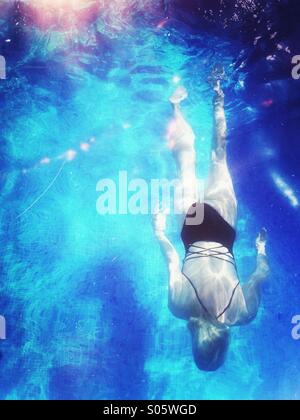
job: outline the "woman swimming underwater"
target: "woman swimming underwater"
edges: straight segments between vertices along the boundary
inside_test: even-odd
[[[180,205],[185,216],[181,236],[186,252],[186,256],[182,268],[178,252],[166,236],[167,212],[161,212],[154,216],[154,228],[156,237],[160,244],[169,268],[169,307],[174,316],[187,321],[192,338],[193,355],[198,368],[205,371],[215,371],[224,363],[230,340],[230,327],[245,325],[255,319],[260,305],[262,284],[269,274],[269,269],[266,252],[266,232],[263,228],[256,241],[257,257],[257,268],[246,284],[241,284],[237,273],[233,249],[236,236],[237,210],[237,201],[227,163],[226,148],[226,121],[224,107],[224,94],[221,86],[222,72],[215,69],[210,80],[214,90],[214,134],[211,167],[208,182],[205,189],[203,206],[205,218],[201,224],[191,224],[188,219],[197,210],[198,198],[196,168],[195,135],[183,115],[179,104],[189,96],[184,88],[179,88],[170,99],[174,110],[174,119],[169,139],[177,165],[180,179],[185,195]]]

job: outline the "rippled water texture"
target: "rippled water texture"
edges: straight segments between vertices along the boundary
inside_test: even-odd
[[[300,311],[299,294],[299,209],[283,194],[282,181],[298,196],[298,147],[296,143],[297,110],[289,101],[296,101],[296,83],[281,75],[268,79],[271,52],[266,51],[256,61],[251,54],[253,43],[245,45],[245,40],[225,36],[223,31],[195,30],[178,18],[166,20],[165,10],[149,2],[136,2],[134,18],[126,1],[100,5],[106,13],[92,8],[75,10],[71,23],[61,11],[60,22],[45,0],[31,12],[17,8],[12,16],[6,9],[8,2],[1,1],[2,8],[1,33],[2,51],[7,55],[8,79],[0,82],[1,116],[1,261],[0,312],[7,319],[8,340],[0,342],[0,398],[7,399],[214,399],[299,398],[299,343],[291,339],[291,318]],[[96,211],[96,183],[103,178],[118,179],[119,170],[127,170],[129,178],[174,178],[177,170],[165,142],[165,134],[172,112],[167,99],[179,83],[184,83],[190,94],[183,111],[196,132],[200,178],[207,174],[212,130],[212,94],[206,78],[215,63],[223,63],[229,76],[225,83],[228,122],[230,163],[240,204],[239,234],[236,249],[239,271],[244,281],[254,268],[255,238],[261,227],[266,226],[269,232],[269,250],[272,272],[269,283],[265,288],[262,308],[256,321],[249,327],[234,330],[231,349],[225,366],[214,374],[201,373],[193,364],[189,333],[184,323],[172,317],[167,308],[167,271],[152,233],[151,218],[147,216],[99,216]]]

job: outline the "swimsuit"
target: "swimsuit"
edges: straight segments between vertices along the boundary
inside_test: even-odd
[[[190,246],[197,242],[214,242],[222,245],[229,250],[232,255],[233,251],[233,247],[236,237],[236,232],[232,226],[228,224],[218,212],[211,206],[205,203],[204,205],[204,218],[203,223],[196,225],[189,225],[185,222],[181,236],[187,252]],[[191,219],[196,215],[196,207],[200,204],[194,204],[190,209],[186,218],[186,220]]]
[[[196,206],[200,204],[195,204],[190,208],[183,227],[181,236],[186,250],[185,262],[202,258],[215,258],[230,263],[236,268],[235,260],[233,254],[233,248],[236,237],[236,232],[234,228],[226,222],[220,214],[212,207],[205,203],[204,206],[204,218],[203,223],[196,225],[188,225],[186,221],[196,215]],[[183,272],[184,277],[186,278],[193,288],[198,301],[200,305],[211,318],[212,316],[202,301],[196,288],[192,280]],[[214,317],[218,321],[220,317],[224,315],[230,307],[236,292],[241,282],[238,282],[233,291],[228,304],[220,314]],[[199,242],[211,242],[221,244],[218,246],[214,246],[208,249],[194,244]],[[226,252],[220,252],[224,247],[229,251]],[[191,251],[191,247],[195,248],[197,251]]]

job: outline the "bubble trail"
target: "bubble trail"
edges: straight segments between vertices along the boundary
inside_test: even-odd
[[[20,214],[17,216],[16,220],[18,220],[26,214],[42,199],[53,186],[61,174],[67,162],[68,161],[64,161],[57,173],[46,189],[44,190],[42,194],[41,193],[34,202],[26,209]]]

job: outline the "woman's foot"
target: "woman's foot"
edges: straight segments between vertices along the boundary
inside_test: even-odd
[[[211,74],[208,79],[209,82],[213,82],[220,81],[224,80],[226,77],[225,69],[224,68],[221,64],[218,64],[213,67]]]
[[[186,99],[187,99],[188,95],[188,93],[186,89],[182,86],[178,88],[170,98],[170,102],[174,105],[178,105],[179,104]]]
[[[221,87],[221,82],[226,78],[226,74],[224,68],[221,64],[217,64],[212,70],[211,74],[208,78],[208,82],[213,88],[217,95],[218,96],[224,97],[224,94]]]

